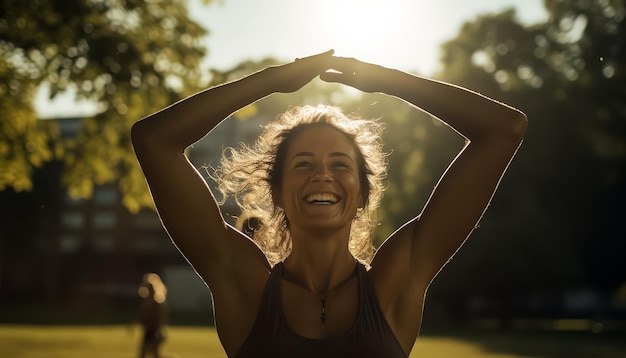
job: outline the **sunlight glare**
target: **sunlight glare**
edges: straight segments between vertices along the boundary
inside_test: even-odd
[[[415,29],[415,22],[420,22],[424,15],[424,9],[417,10],[416,2],[409,0],[323,0],[323,19],[322,24],[328,43],[332,45],[338,55],[343,55],[369,61],[377,62],[383,65],[388,53],[398,53],[398,48],[409,47],[411,43],[404,43],[417,37],[417,33],[411,33],[411,28]]]

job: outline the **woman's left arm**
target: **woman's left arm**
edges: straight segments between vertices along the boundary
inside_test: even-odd
[[[319,77],[326,81],[343,83],[366,92],[378,92],[400,98],[437,118],[466,138],[466,144],[441,177],[421,213],[393,234],[379,250],[372,264],[372,271],[380,269],[384,272],[386,291],[399,293],[401,287],[415,287],[417,292],[424,291],[439,271],[461,246],[476,226],[488,205],[502,177],[523,139],[527,125],[527,117],[518,110],[477,93],[461,87],[358,61],[354,59],[336,57],[333,68],[337,72],[328,72]]]
[[[381,92],[400,98],[425,111],[451,127],[466,139],[466,144],[458,155],[450,164],[439,180],[421,214],[396,234],[404,234],[411,242],[411,267],[413,275],[419,275],[420,281],[431,280],[467,239],[482,217],[510,162],[519,148],[526,131],[527,119],[523,113],[509,106],[462,87],[407,74],[400,71],[391,70],[383,77],[387,80]]]

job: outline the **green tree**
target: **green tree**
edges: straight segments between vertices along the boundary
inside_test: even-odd
[[[512,10],[493,15],[483,15],[463,26],[458,36],[443,45],[443,69],[439,78],[467,86],[521,108],[528,115],[530,123],[526,138],[483,221],[484,226],[457,256],[460,265],[451,264],[442,274],[442,284],[448,292],[484,293],[501,296],[502,300],[512,302],[512,297],[530,292],[558,290],[585,284],[609,292],[626,279],[623,256],[626,234],[621,223],[626,214],[622,202],[626,199],[623,182],[626,159],[626,106],[623,99],[626,89],[625,26],[626,4],[625,0],[545,0],[550,16],[546,22],[530,26],[521,24]]]
[[[11,188],[16,191],[31,190],[33,170],[54,159],[64,161],[62,183],[73,197],[90,197],[93,186],[119,179],[125,205],[133,212],[152,203],[140,170],[134,157],[129,138],[130,127],[135,121],[200,88],[203,76],[200,63],[206,52],[201,40],[208,31],[189,18],[184,0],[123,0],[101,1],[73,0],[69,1],[35,0],[29,1],[4,1],[0,3],[0,168],[0,190]],[[74,91],[77,99],[86,99],[98,105],[98,113],[84,120],[77,137],[64,138],[53,121],[40,121],[34,108],[34,96],[37,89],[44,85],[49,87],[52,99],[61,92]]]

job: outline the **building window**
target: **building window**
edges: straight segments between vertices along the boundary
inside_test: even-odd
[[[142,252],[153,251],[151,252],[159,251],[163,251],[167,250],[170,246],[167,239],[165,241],[161,235],[146,235],[138,238],[136,242],[136,248]]]
[[[66,235],[61,235],[59,239],[60,247],[61,251],[64,252],[72,252],[76,251],[79,247],[81,242],[80,237],[77,235],[72,235],[64,234]]]
[[[93,217],[93,224],[95,228],[102,229],[110,229],[116,226],[117,220],[116,216],[114,212],[106,211],[101,211],[95,213]]]
[[[73,198],[69,195],[65,195],[64,200],[65,204],[68,206],[73,207],[77,207],[85,204],[85,199],[79,198]]]
[[[148,210],[144,210],[139,213],[132,218],[134,222],[136,227],[140,229],[150,229],[161,228],[161,223],[156,213],[152,211]]]
[[[61,218],[61,223],[64,228],[71,229],[80,229],[84,224],[84,216],[81,212],[75,211],[67,211],[62,213]]]
[[[109,235],[97,235],[93,238],[92,242],[92,246],[97,250],[100,251],[104,251],[108,252],[113,251],[115,244],[115,239],[113,236]]]
[[[113,187],[97,187],[94,191],[93,199],[96,205],[101,206],[105,206],[114,205],[119,202],[119,195],[117,189]]]

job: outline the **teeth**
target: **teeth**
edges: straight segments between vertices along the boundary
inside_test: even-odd
[[[306,200],[309,203],[317,203],[332,204],[336,203],[338,199],[337,198],[334,194],[326,193],[321,193],[317,194],[312,194],[307,197]]]

